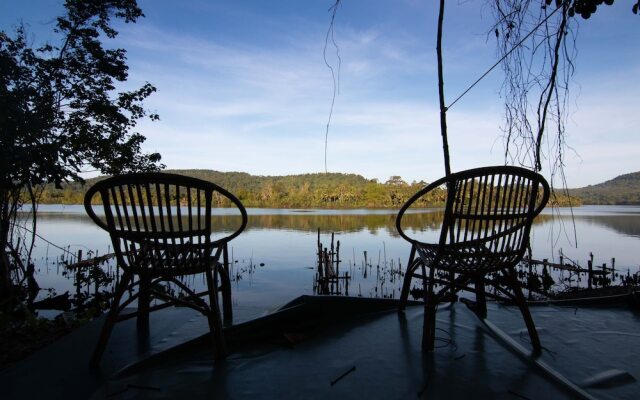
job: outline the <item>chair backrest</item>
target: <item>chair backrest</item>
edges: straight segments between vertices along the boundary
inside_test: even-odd
[[[401,210],[397,223],[401,235],[410,241],[416,242],[401,231],[400,220],[402,215],[410,205],[427,192],[435,187],[447,185],[447,197],[443,223],[440,235],[439,248],[443,258],[453,257],[457,262],[457,269],[481,269],[483,273],[504,268],[507,265],[514,265],[521,260],[525,253],[533,220],[542,210],[548,201],[550,193],[549,185],[541,175],[524,168],[509,166],[496,166],[473,169],[454,173],[433,183],[413,196]]]
[[[97,182],[85,195],[84,203],[86,211],[97,225],[109,232],[118,261],[123,267],[149,269],[173,275],[182,275],[204,267],[212,255],[217,257],[225,244],[242,232],[247,222],[247,213],[240,201],[228,191],[211,182],[175,174],[154,172],[119,175]],[[241,220],[234,232],[224,231],[221,238],[212,238],[212,208],[216,205],[233,206],[239,210]],[[93,207],[96,203],[101,203],[105,218],[98,216]]]

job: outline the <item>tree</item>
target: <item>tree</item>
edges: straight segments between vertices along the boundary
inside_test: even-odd
[[[69,181],[83,181],[80,174],[90,168],[105,174],[116,174],[131,171],[160,169],[160,155],[156,153],[144,154],[140,148],[146,137],[134,131],[137,122],[145,116],[157,121],[158,116],[143,109],[142,102],[157,89],[149,83],[134,91],[117,91],[117,84],[127,80],[128,69],[125,49],[106,49],[102,41],[115,38],[118,33],[111,25],[114,18],[131,24],[144,15],[135,0],[67,0],[65,4],[66,14],[56,19],[55,32],[61,39],[59,45],[47,44],[34,48],[28,44],[26,28],[20,26],[12,37],[0,30],[0,302],[11,297],[11,292],[24,281],[30,257],[34,236],[18,245],[17,238],[24,234],[16,224],[17,210],[27,200],[32,206],[32,235],[35,235],[35,213],[41,188],[48,183],[60,184]]]
[[[406,182],[400,177],[402,176],[391,176],[385,183],[385,185],[394,185],[401,186],[406,185]]]

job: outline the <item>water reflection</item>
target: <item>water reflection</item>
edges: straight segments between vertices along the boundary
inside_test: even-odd
[[[396,210],[370,210],[366,209],[344,210],[321,210],[317,209],[305,210],[271,209],[254,208],[248,209],[249,217],[248,229],[279,229],[308,232],[315,232],[319,227],[322,231],[341,232],[356,232],[364,230],[374,233],[382,229],[392,235],[396,235],[395,224]],[[545,225],[559,218],[566,225],[570,225],[572,216],[579,224],[600,226],[612,230],[618,234],[640,238],[640,206],[584,206],[571,210],[566,208],[560,209],[547,209],[535,219],[534,225]],[[39,218],[43,223],[74,222],[81,224],[93,224],[85,214],[83,206],[77,205],[41,205],[38,212]],[[439,230],[443,215],[442,209],[416,209],[406,214],[405,221],[407,229],[422,230]],[[239,217],[228,209],[217,209],[213,213],[217,215],[215,227],[219,230],[228,230],[236,226]]]
[[[366,213],[370,210],[284,210],[250,209],[247,231],[268,229],[307,232],[315,232],[319,229],[323,232],[336,232],[349,233],[365,231],[375,235],[381,230],[393,237],[398,236],[395,226],[395,212],[385,210],[376,210]],[[574,208],[572,221],[571,210],[564,209],[553,211],[549,210],[538,216],[534,222],[534,228],[548,225],[558,220],[566,227],[570,227],[574,222],[582,227],[597,226],[609,229],[618,234],[640,239],[640,207],[620,207],[613,206],[608,213],[608,207],[591,207]],[[80,206],[71,206],[61,207],[50,206],[39,213],[39,222],[45,227],[57,227],[60,234],[66,235],[68,227],[76,227],[82,225],[94,225]],[[439,231],[443,217],[443,211],[439,209],[428,209],[406,214],[403,223],[408,232]],[[240,216],[223,213],[218,213],[213,222],[213,229],[218,232],[231,230],[239,224]]]
[[[365,275],[364,252],[368,255],[369,272],[375,277],[378,268],[404,266],[409,252],[409,244],[399,237],[395,228],[395,210],[284,210],[250,209],[247,230],[231,242],[231,251],[237,267],[259,265],[253,275],[237,281],[233,293],[236,302],[255,304],[262,308],[280,305],[296,295],[313,293],[313,277],[316,266],[316,244],[318,228],[325,235],[335,231],[337,240],[341,241],[341,264],[354,278],[351,292],[366,295],[386,294],[372,282],[354,279]],[[583,207],[574,210],[579,249],[566,237],[573,238],[571,214],[568,210],[546,211],[536,219],[532,233],[533,254],[535,259],[556,258],[561,247],[565,256],[585,265],[591,251],[595,254],[595,264],[609,263],[614,256],[619,267],[636,272],[640,261],[637,250],[640,233],[640,207]],[[38,231],[45,238],[74,252],[92,250],[102,254],[110,252],[108,235],[94,224],[85,214],[82,206],[44,206],[39,210]],[[443,216],[442,210],[427,209],[405,214],[404,227],[406,232],[432,242],[437,240]],[[41,273],[38,278],[41,287],[55,287],[60,293],[68,289],[69,283],[61,283],[53,263],[60,251],[40,240],[34,252],[36,265]],[[239,217],[220,210],[213,226],[220,231],[228,231],[239,224]],[[384,290],[390,292],[399,291],[400,283],[394,283]]]
[[[559,217],[565,225],[571,224],[573,218],[577,224],[584,226],[596,226],[608,229],[618,234],[631,237],[640,238],[640,207],[636,206],[583,206],[572,210],[565,208],[559,210],[549,209],[545,210],[539,218],[539,222],[544,222],[548,223],[550,219]]]
[[[249,218],[246,230],[260,229],[270,229],[309,232],[315,232],[319,229],[326,232],[358,232],[364,230],[375,233],[382,228],[391,235],[397,235],[395,227],[396,212],[385,210],[312,210],[248,209]],[[94,224],[84,213],[84,210],[78,206],[68,206],[56,208],[50,205],[43,210],[39,211],[39,221],[45,224],[72,222],[80,224]],[[429,209],[406,215],[407,228],[414,229],[439,229],[443,216],[442,210],[433,210]],[[240,216],[227,213],[225,209],[218,209],[213,220],[213,231],[228,231],[239,225]]]
[[[588,224],[598,225],[609,228],[617,233],[631,237],[640,238],[640,222],[638,216],[630,217],[627,215],[621,215],[601,216],[577,216],[576,218]]]

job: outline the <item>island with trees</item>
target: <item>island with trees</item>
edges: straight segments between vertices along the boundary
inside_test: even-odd
[[[407,199],[428,183],[423,181],[406,182],[399,176],[392,176],[384,182],[354,174],[336,173],[315,173],[280,176],[258,176],[240,172],[222,172],[210,170],[184,169],[186,170],[166,170],[166,172],[182,174],[214,182],[235,194],[246,207],[291,208],[331,208],[335,209],[364,208],[382,208],[399,209]],[[42,192],[41,203],[56,204],[82,204],[86,189],[101,177],[86,180],[85,184],[72,182],[59,186],[47,185]],[[441,188],[420,201],[419,207],[440,207],[444,205],[446,189]],[[558,190],[552,202],[559,206],[577,206],[581,204],[580,198],[570,197]],[[226,206],[223,202],[217,206]]]

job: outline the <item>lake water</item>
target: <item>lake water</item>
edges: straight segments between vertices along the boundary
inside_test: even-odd
[[[282,304],[299,295],[313,293],[316,262],[317,234],[319,227],[324,247],[329,246],[332,231],[341,247],[341,272],[348,271],[352,277],[348,293],[352,295],[397,297],[402,284],[390,271],[400,266],[405,267],[410,247],[397,233],[395,227],[396,210],[307,210],[249,209],[249,222],[246,230],[229,244],[234,261],[234,275],[242,275],[233,284],[233,300],[235,304],[267,310]],[[611,259],[615,258],[616,269],[634,274],[640,269],[640,206],[585,206],[573,209],[545,210],[537,219],[532,232],[533,258],[556,260],[561,249],[565,256],[585,266],[590,252],[594,253],[594,264],[611,263]],[[53,288],[59,293],[69,290],[73,294],[73,280],[60,274],[62,268],[57,261],[64,253],[54,245],[66,248],[75,255],[80,250],[103,254],[111,251],[108,235],[94,224],[86,215],[82,206],[41,205],[38,214],[38,233],[53,244],[38,239],[33,254],[37,269],[37,278],[41,288]],[[437,240],[442,214],[438,209],[415,210],[407,221],[407,231],[432,241]],[[369,265],[365,279],[364,256],[366,251]],[[216,213],[228,215],[229,210],[219,209]],[[225,219],[233,225],[234,215]]]

